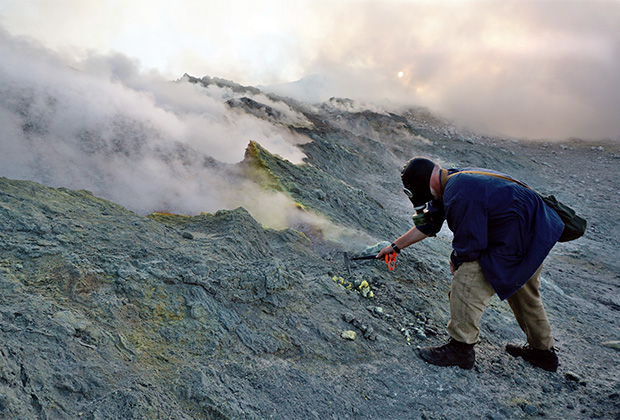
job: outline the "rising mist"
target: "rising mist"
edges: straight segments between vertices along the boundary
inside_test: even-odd
[[[139,213],[159,211],[193,214],[225,208],[246,207],[260,220],[273,225],[282,225],[281,213],[294,206],[289,198],[281,194],[263,191],[231,164],[242,160],[248,141],[255,140],[270,150],[294,162],[300,162],[304,155],[295,145],[307,140],[288,129],[287,124],[299,126],[311,125],[304,117],[281,102],[274,102],[262,94],[255,94],[254,99],[277,110],[282,125],[270,123],[226,104],[238,95],[230,88],[189,83],[187,76],[171,83],[156,73],[140,73],[138,62],[120,54],[105,56],[95,55],[77,63],[32,41],[9,36],[5,31],[0,34],[0,176],[38,181],[47,185],[90,190],[97,195],[117,202]]]

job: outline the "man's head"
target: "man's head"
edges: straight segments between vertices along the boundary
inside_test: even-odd
[[[419,207],[432,200],[433,198],[430,187],[430,182],[431,176],[435,167],[435,163],[428,159],[421,157],[414,157],[406,163],[401,172],[401,177],[405,191],[408,196],[415,207]]]

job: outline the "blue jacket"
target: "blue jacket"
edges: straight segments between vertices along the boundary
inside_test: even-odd
[[[494,290],[502,300],[508,298],[529,280],[542,263],[561,234],[564,226],[556,212],[545,205],[541,198],[537,193],[514,182],[486,175],[464,173],[452,176],[446,181],[442,200],[433,200],[429,205],[429,210],[433,216],[433,221],[417,228],[422,232],[431,236],[437,234],[445,219],[454,235],[453,242],[452,263],[457,267],[464,262],[479,261],[482,269]],[[449,173],[454,174],[466,169],[457,170],[451,169]],[[486,169],[474,169],[489,172],[494,172]]]

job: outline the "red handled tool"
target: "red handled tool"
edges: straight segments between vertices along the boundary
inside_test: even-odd
[[[356,257],[349,257],[348,253],[344,251],[344,255],[345,267],[350,274],[350,261],[359,260],[370,260],[377,259],[375,255],[371,255]],[[385,255],[385,261],[388,266],[388,269],[391,271],[395,269],[396,261],[396,252],[392,252],[394,253]]]
[[[397,252],[393,252],[392,254],[386,254],[385,257],[385,262],[387,263],[389,271],[390,270],[391,271],[395,269]]]

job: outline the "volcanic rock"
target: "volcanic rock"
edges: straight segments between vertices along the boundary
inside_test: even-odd
[[[458,129],[418,108],[396,112],[356,111],[349,101],[333,100],[323,106],[301,106],[291,99],[270,97],[289,104],[312,123],[290,129],[309,141],[299,146],[307,156],[302,164],[293,164],[250,140],[244,160],[235,168],[258,178],[260,187],[287,195],[306,217],[281,230],[263,226],[243,207],[196,215],[138,214],[86,191],[54,188],[33,182],[0,178],[0,417],[10,419],[127,418],[205,419],[408,418],[506,419],[540,415],[550,418],[614,418],[618,412],[620,365],[617,353],[601,343],[616,342],[620,287],[617,159],[602,146],[571,142],[564,145],[529,143],[477,135]],[[448,313],[450,233],[446,230],[400,253],[394,272],[381,260],[354,264],[348,274],[341,259],[343,251],[359,254],[396,238],[410,228],[412,207],[402,192],[399,176],[401,166],[413,155],[426,155],[444,165],[489,167],[524,180],[541,192],[552,192],[588,219],[590,228],[583,239],[555,246],[545,265],[541,290],[561,361],[558,374],[542,371],[504,353],[504,343],[524,338],[506,303],[493,299],[483,317],[475,371],[426,365],[413,350],[424,341],[444,342]],[[228,104],[278,124],[280,115],[258,102],[239,99]],[[243,98],[260,91],[211,78],[189,79],[193,83],[226,85]]]

